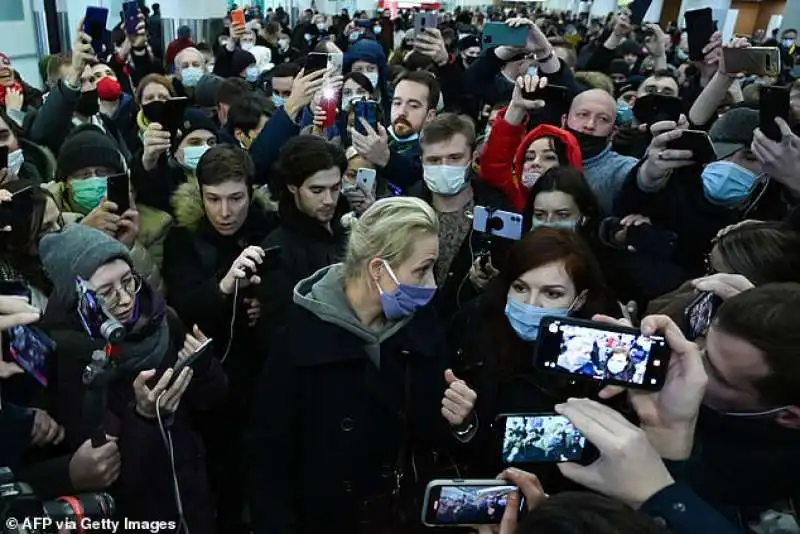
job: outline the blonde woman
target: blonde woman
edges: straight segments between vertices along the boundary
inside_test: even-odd
[[[477,394],[447,368],[443,334],[433,308],[428,305],[436,289],[433,270],[438,256],[438,222],[434,211],[422,200],[396,196],[375,202],[352,226],[343,263],[327,267],[297,285],[286,328],[272,340],[248,436],[245,457],[250,458],[250,504],[256,533],[277,532],[313,533],[328,532],[417,532],[418,512],[409,516],[409,526],[395,512],[397,488],[404,500],[413,498],[418,483],[436,474],[427,469],[434,452],[470,439],[478,426],[472,411]]]

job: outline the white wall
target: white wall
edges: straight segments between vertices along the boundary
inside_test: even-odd
[[[227,3],[223,0],[163,0],[160,2],[161,8],[162,18],[183,19],[192,19],[223,18],[227,10]],[[237,2],[240,4],[244,4],[248,2]]]
[[[591,18],[602,18],[607,17],[608,13],[615,12],[617,7],[617,0],[594,0],[591,6],[589,13]]]
[[[796,29],[800,27],[800,0],[787,0],[784,8],[780,25],[781,32],[791,28]],[[767,36],[771,35],[768,31]]]
[[[19,0],[22,4],[24,19],[19,21],[10,21],[0,20],[0,50],[8,55],[11,59],[13,68],[17,70],[26,82],[37,87],[42,87],[42,82],[38,69],[38,60],[39,62],[35,27],[30,0]],[[17,0],[0,0],[0,7],[6,2],[16,2]]]

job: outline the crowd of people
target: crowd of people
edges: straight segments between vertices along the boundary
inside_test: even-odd
[[[184,533],[412,533],[426,530],[419,518],[423,492],[429,480],[503,478],[515,486],[498,529],[503,534],[800,533],[800,173],[800,73],[795,67],[797,30],[724,40],[714,32],[698,60],[690,60],[686,32],[677,25],[635,24],[624,9],[603,19],[527,8],[326,14],[306,9],[292,25],[284,8],[231,11],[222,34],[201,42],[184,26],[165,44],[158,4],[142,9],[134,34],[122,19],[100,39],[75,28],[71,51],[43,61],[44,92],[21,79],[8,55],[0,54],[0,146],[9,157],[0,161],[0,323],[2,333],[0,461],[41,498],[105,491],[114,498],[116,515],[132,520],[165,521]],[[603,344],[608,372],[622,382],[641,382],[649,336],[664,336],[671,359],[660,391],[629,390],[534,368],[533,355],[545,315],[636,326],[644,337]],[[503,468],[492,426],[498,414],[562,414],[600,453],[595,463],[541,463],[527,471]],[[729,71],[722,50],[754,46],[779,47],[783,66],[776,76]],[[686,307],[705,291],[719,299],[710,327],[690,342],[685,334]],[[790,91],[790,114],[765,127],[759,112],[760,88],[774,86]],[[714,147],[713,161],[673,146],[688,129],[705,131]],[[525,46],[487,46],[480,36],[489,23],[527,34]],[[522,236],[473,228],[476,212],[522,221]],[[678,105],[679,117],[645,122],[640,104],[654,94]],[[566,369],[594,366],[592,342],[563,363]]]

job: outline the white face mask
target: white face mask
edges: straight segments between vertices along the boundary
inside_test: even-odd
[[[279,47],[281,51],[286,51],[289,47],[289,40],[287,39],[279,39],[278,42]]]
[[[365,72],[361,73],[364,74],[370,82],[374,89],[378,88],[379,77],[379,73],[376,71],[374,72]]]
[[[24,155],[22,149],[18,149],[8,154],[8,171],[18,176],[21,168],[24,162]]]
[[[613,374],[617,374],[621,372],[625,369],[627,362],[626,358],[622,357],[615,357],[609,358],[606,365],[608,371]]]
[[[452,196],[457,194],[462,191],[466,183],[466,174],[469,166],[435,165],[423,165],[424,179],[426,185],[431,192],[444,196]]]
[[[255,45],[255,43],[253,42],[245,41],[241,41],[241,46],[242,50],[247,51],[251,50]]]

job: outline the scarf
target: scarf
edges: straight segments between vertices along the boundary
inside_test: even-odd
[[[6,94],[9,89],[12,89],[18,92],[22,92],[23,89],[20,83],[15,79],[10,86],[0,85],[0,106],[5,107],[6,98]]]
[[[143,140],[144,133],[149,124],[149,122],[145,116],[141,108],[137,113],[136,120],[139,131],[138,133],[140,140],[144,141]]]
[[[117,375],[131,376],[145,370],[158,368],[164,358],[169,347],[170,334],[165,315],[166,307],[164,300],[147,282],[143,282],[142,287],[137,296],[133,316],[125,325],[128,333],[125,337],[115,348],[117,355]]]

